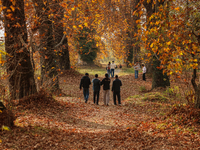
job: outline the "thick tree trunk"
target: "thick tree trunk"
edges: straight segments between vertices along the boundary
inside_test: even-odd
[[[167,74],[163,74],[163,69],[159,69],[158,67],[160,66],[160,62],[154,55],[153,66],[153,74],[152,79],[153,77],[152,84],[152,89],[159,87],[165,87],[170,86],[170,85],[169,76],[168,78]]]
[[[70,62],[69,55],[68,44],[68,40],[65,34],[64,33],[63,16],[64,18],[64,9],[57,3],[55,6],[54,13],[56,16],[54,26],[54,34],[55,42],[56,46],[55,49],[58,50],[58,59],[57,59],[59,64],[59,68],[62,70],[66,70],[70,69]]]
[[[134,43],[133,49],[133,53],[134,63],[141,61],[139,59],[139,55],[138,55],[140,52],[140,44],[139,46],[140,41],[140,37],[138,36],[134,36],[134,35],[138,35],[138,29],[139,31],[138,26],[139,25],[135,22],[140,19],[140,18],[139,14],[138,16],[134,15],[133,18],[133,27],[134,25],[133,31],[134,33],[133,38],[133,45]],[[133,12],[138,10],[138,5],[140,1],[141,0],[135,0],[134,3],[132,10],[133,8]]]
[[[5,49],[9,56],[7,56],[7,71],[9,75],[10,90],[11,94],[11,99],[21,98],[28,95],[32,94],[36,92],[36,89],[34,77],[34,71],[33,71],[30,59],[30,53],[27,46],[27,32],[25,19],[24,8],[24,1],[22,0],[16,0],[15,3],[11,1],[5,0],[3,0],[2,3],[5,8],[3,12],[4,12],[5,21],[4,21],[6,37],[5,35]]]
[[[195,108],[198,108],[199,110],[200,106],[200,84],[197,85],[196,81],[197,73],[196,69],[193,69],[193,75],[191,81],[192,84],[195,92]]]
[[[50,7],[48,3],[47,4],[42,0],[33,0],[33,1],[35,5],[36,12],[39,18],[40,18],[39,23],[40,24],[39,27],[40,41],[41,47],[43,47],[40,52],[41,56],[41,83],[47,85],[49,89],[53,92],[58,90],[59,88],[58,75],[57,77],[58,73],[57,71],[58,67],[56,60],[57,56],[56,57],[56,53],[54,50],[55,42],[53,36],[53,24],[52,20],[49,16],[50,12]],[[43,11],[45,7],[45,11],[43,13]]]
[[[156,58],[154,55],[153,62],[149,61],[151,62],[145,66],[148,66],[147,71],[147,73],[153,72],[152,89],[153,89],[157,87],[163,87],[170,86],[169,76],[168,78],[167,74],[163,74],[163,70],[158,68],[160,67],[160,60],[157,60],[160,58]],[[143,2],[143,4],[145,7],[147,11],[147,30],[151,31],[150,30],[150,24],[149,20],[148,20],[151,15],[156,12],[156,10],[159,6],[163,5],[165,0],[159,0],[161,1],[156,0],[156,1],[155,5],[153,0],[150,1],[146,0]],[[152,65],[150,64],[153,64],[153,68],[152,66],[151,68]],[[150,69],[152,68],[152,72]],[[150,46],[149,49],[151,49]],[[157,57],[159,57],[158,55]]]

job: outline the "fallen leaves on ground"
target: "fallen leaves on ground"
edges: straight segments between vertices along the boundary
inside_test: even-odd
[[[58,97],[54,98],[43,91],[37,95],[34,95],[20,100],[14,110],[17,118],[15,122],[16,127],[10,131],[0,131],[0,137],[1,141],[0,145],[0,149],[71,149],[91,149],[95,150],[106,149],[187,149],[198,149],[200,146],[200,134],[198,121],[194,121],[198,118],[198,111],[192,109],[186,106],[182,107],[173,107],[169,100],[165,101],[154,100],[152,97],[153,93],[145,95],[145,92],[141,92],[139,87],[144,85],[148,93],[151,86],[151,80],[149,79],[145,82],[140,79],[134,79],[133,75],[129,75],[120,77],[123,83],[121,94],[123,100],[122,102],[122,106],[117,106],[113,105],[112,95],[110,101],[109,106],[103,106],[103,94],[101,89],[100,98],[100,105],[94,105],[92,98],[93,95],[90,87],[90,96],[88,104],[84,103],[82,91],[79,90],[79,83],[82,75],[75,72],[69,73],[69,72],[62,75],[60,81],[63,92],[69,97]],[[145,100],[141,98],[150,95],[151,99]],[[181,123],[181,121],[187,121],[187,123]],[[94,76],[90,76],[91,80]]]

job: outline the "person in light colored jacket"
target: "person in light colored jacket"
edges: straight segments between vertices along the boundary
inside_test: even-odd
[[[139,62],[136,62],[134,66],[135,74],[135,79],[139,78],[138,77],[138,71],[140,70],[140,66]]]
[[[114,75],[114,71],[116,67],[115,63],[114,62],[113,60],[111,64],[110,63],[111,71],[111,76],[113,79]]]

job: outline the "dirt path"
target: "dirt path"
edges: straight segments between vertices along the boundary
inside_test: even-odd
[[[79,83],[82,76],[77,74],[72,75],[64,74],[60,81],[63,92],[69,96],[56,97],[56,99],[59,103],[51,107],[47,106],[42,106],[26,109],[21,107],[15,109],[15,113],[18,117],[14,124],[18,127],[9,132],[4,131],[0,133],[0,138],[3,142],[0,142],[0,149],[15,149],[19,150],[42,149],[63,150],[67,149],[71,150],[78,149],[104,150],[117,149],[121,150],[134,149],[189,149],[193,146],[198,147],[199,140],[190,139],[187,133],[184,138],[178,134],[176,130],[168,129],[168,123],[158,119],[159,115],[158,111],[165,107],[169,109],[167,104],[156,103],[149,101],[138,103],[136,98],[130,96],[138,95],[140,96],[146,94],[140,92],[140,87],[151,89],[151,83],[150,78],[145,82],[140,79],[134,79],[133,75],[129,75],[120,77],[123,85],[121,90],[122,102],[122,106],[117,106],[113,105],[112,96],[108,106],[103,106],[102,89],[100,95],[100,105],[94,105],[92,99],[92,90],[90,90],[90,97],[88,103],[84,103],[82,91],[79,90]],[[161,130],[163,126],[166,126],[165,130]],[[91,80],[94,76],[90,76]],[[128,99],[129,96],[130,102]]]

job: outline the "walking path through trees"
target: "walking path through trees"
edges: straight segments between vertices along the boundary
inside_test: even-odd
[[[113,149],[132,149],[196,149],[200,148],[199,131],[199,117],[196,117],[196,111],[192,111],[191,108],[182,106],[180,107],[168,97],[161,92],[157,91],[148,91],[151,87],[151,79],[147,78],[146,83],[140,79],[135,80],[133,75],[128,75],[119,77],[122,81],[122,90],[121,94],[122,98],[122,106],[117,106],[113,105],[112,95],[109,106],[103,106],[102,93],[102,88],[100,95],[100,105],[94,105],[92,99],[92,89],[90,86],[90,95],[89,102],[85,105],[83,98],[82,90],[79,90],[79,83],[82,75],[76,72],[70,71],[72,72],[66,72],[61,75],[60,84],[64,94],[57,97],[48,96],[44,93],[40,93],[27,99],[20,100],[14,112],[17,118],[15,122],[16,127],[10,131],[0,131],[0,137],[1,141],[0,145],[0,149],[21,149],[25,150],[36,149],[89,149],[96,150]],[[90,76],[91,80],[94,76]],[[189,113],[191,117],[187,117]],[[53,98],[57,100],[55,102]]]

